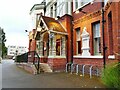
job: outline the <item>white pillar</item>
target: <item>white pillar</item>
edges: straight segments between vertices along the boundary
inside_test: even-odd
[[[41,35],[40,34],[40,38],[39,45],[40,43],[39,49],[40,47],[39,51],[39,55],[42,56],[43,56],[43,40]]]
[[[53,56],[56,56],[56,38],[54,34],[53,40],[52,53]]]
[[[41,41],[40,44],[40,56],[43,56],[43,41]]]
[[[52,38],[49,38],[49,56],[52,56]]]

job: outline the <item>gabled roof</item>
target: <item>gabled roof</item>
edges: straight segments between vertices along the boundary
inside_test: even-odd
[[[59,21],[54,19],[54,18],[43,16],[42,17],[42,18],[44,22],[47,26],[48,29],[51,30],[55,31],[56,32],[60,32],[67,33]]]

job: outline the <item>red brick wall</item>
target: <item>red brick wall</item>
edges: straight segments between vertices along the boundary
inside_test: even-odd
[[[74,22],[74,32],[73,30],[74,35],[73,38],[74,36],[73,44],[74,42],[74,47],[73,45],[74,51],[74,55],[76,55],[76,33],[75,29],[79,27],[80,27],[80,33],[82,33],[84,27],[88,28],[87,29],[87,31],[90,35],[90,52],[92,56],[93,54],[93,48],[91,47],[93,47],[92,32],[92,23],[99,21],[101,21],[101,11],[100,13],[101,3],[99,2],[95,2],[97,3],[87,5],[87,6],[83,8],[83,11],[87,12],[87,14],[82,14],[81,12],[77,14],[75,13],[73,14]],[[98,14],[94,13],[97,12],[98,12]],[[102,32],[101,35],[102,37]],[[100,25],[102,25],[101,23]]]
[[[32,38],[30,39],[29,37],[29,51],[35,51],[36,49],[36,39],[35,41],[34,37],[36,30],[34,28],[29,34],[30,36],[32,32]]]
[[[111,37],[110,35],[108,38],[109,31],[108,26],[108,22],[109,24],[108,19],[108,15],[111,11],[112,15],[112,29],[113,35],[112,33],[113,37],[113,54],[115,55],[116,59],[120,60],[120,11],[119,13],[120,7],[120,2],[114,2],[110,3],[107,5],[105,11],[106,9],[105,13],[106,25],[106,34],[107,38],[106,41],[108,41],[107,44],[108,48],[107,51],[109,56],[111,49],[110,51],[111,47],[111,46],[109,42],[111,40],[109,37]]]
[[[59,18],[59,20],[66,29],[67,31],[66,32],[68,33],[66,45],[67,47],[66,46],[67,57],[67,61],[70,62],[71,60],[71,56],[70,58],[71,54],[71,27],[72,29],[71,21],[72,17],[71,16],[66,14],[65,16],[64,14],[63,18],[62,16],[60,20]]]
[[[30,45],[31,43],[30,47],[30,51],[35,51],[36,49],[36,40],[34,39],[33,38],[31,42]]]
[[[93,59],[89,58],[74,58],[74,63],[77,64],[88,64],[100,66],[103,66],[103,60],[99,58],[91,58]]]
[[[67,62],[66,58],[48,58],[48,64],[52,67],[50,68],[54,71],[64,71],[65,70],[65,66]]]
[[[118,18],[119,16],[118,20],[119,24],[118,22],[118,37],[119,35],[118,42],[118,54],[119,54],[117,58],[118,58],[118,59],[120,63],[120,11],[118,11]],[[118,4],[118,10],[120,10],[120,1]]]
[[[74,58],[74,63],[77,64],[84,64],[82,65],[87,64],[88,64],[97,66],[101,68],[103,68],[103,59],[101,58]],[[118,62],[118,60],[108,60],[107,59],[106,64],[116,62]]]
[[[92,4],[90,4],[86,6],[83,8],[82,7],[83,11],[84,11],[88,14],[95,12],[96,10],[100,10],[101,8],[101,2],[95,2]],[[76,20],[79,18],[83,17],[85,14],[81,12],[76,14],[74,11],[73,16],[75,21]]]
[[[119,39],[120,35],[120,11],[119,13],[120,7],[120,2],[116,3],[112,2],[112,4],[108,7],[107,5],[107,10],[105,12],[105,19],[106,21],[104,25],[105,43],[108,48],[106,51],[106,61],[107,59],[106,63],[117,62],[119,59],[120,61],[120,37]],[[74,47],[73,45],[74,51],[74,55],[76,55],[76,33],[75,29],[79,27],[81,28],[80,31],[81,29],[80,33],[82,33],[83,28],[85,27],[87,28],[87,32],[89,32],[90,36],[90,52],[92,56],[93,54],[93,47],[92,30],[92,23],[97,22],[95,21],[100,21],[100,25],[101,39],[101,50],[103,45],[102,40],[102,22],[101,24],[102,20],[101,13],[97,15],[92,16],[92,14],[91,17],[93,18],[87,18],[87,16],[96,12],[101,10],[101,2],[98,2],[91,5],[92,4],[90,4],[83,8],[83,11],[88,12],[87,14],[84,14],[80,12],[81,13],[75,14],[75,13],[73,14],[74,20]],[[116,58],[114,59],[116,60],[111,60],[109,59],[108,61],[108,57],[110,53],[110,48],[111,50],[109,43],[110,39],[108,33],[109,33],[108,30],[108,15],[111,10],[112,12],[112,28],[113,32],[112,30],[113,38],[113,52]],[[92,64],[101,65],[102,67],[103,63],[103,59],[99,59],[95,58],[96,59],[90,58],[74,58],[74,63],[83,64]]]
[[[43,56],[45,57],[40,57],[40,63],[47,63],[48,61],[48,57]]]

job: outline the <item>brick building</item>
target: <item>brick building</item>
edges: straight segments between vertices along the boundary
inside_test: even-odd
[[[47,63],[51,68],[53,71],[60,70],[65,68],[66,63],[72,62],[78,64],[89,64],[94,65],[103,66],[103,41],[102,20],[102,3],[100,2],[92,2],[88,1],[87,3],[75,3],[74,1],[69,5],[73,5],[71,10],[73,10],[73,11],[72,15],[71,15],[67,13],[58,18],[58,20],[55,20],[55,18],[44,16],[40,14],[36,25],[36,29],[32,29],[34,30],[29,34],[30,40],[29,47],[29,51],[37,51],[40,57],[40,61],[43,63]],[[119,26],[120,18],[120,11],[119,13],[120,6],[120,2],[109,2],[109,1],[105,3],[104,10],[104,20],[105,18],[104,25],[104,34],[105,47],[108,47],[105,51],[105,59],[107,63],[109,62],[113,62],[120,61],[120,24]],[[76,12],[79,11],[78,13]]]
[[[101,2],[94,2],[93,4],[89,3],[85,6],[81,8],[78,8],[85,12],[83,12],[75,13],[75,11],[73,15],[74,21],[74,32],[74,47],[74,63],[84,64],[101,65],[99,66],[103,65],[103,42],[102,19],[102,10],[101,12],[102,7]],[[105,58],[106,62],[113,62],[117,60],[120,60],[119,53],[120,53],[119,50],[119,36],[120,38],[119,31],[120,29],[118,23],[119,25],[119,19],[120,15],[118,11],[120,7],[120,2],[108,2],[104,7],[105,12],[104,13],[105,20],[104,25],[104,31],[105,45],[107,48],[106,52],[105,53]],[[90,39],[89,42],[89,51],[90,55],[82,55],[83,51],[82,41],[82,37],[80,37],[83,31],[83,28],[86,27],[86,30],[89,34]],[[86,47],[85,49],[87,49]]]

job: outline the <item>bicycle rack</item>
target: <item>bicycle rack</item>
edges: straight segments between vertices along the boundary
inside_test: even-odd
[[[78,65],[73,63],[71,65],[71,75],[72,73],[74,70],[74,68],[77,67],[73,65]]]
[[[71,63],[67,63],[66,66],[66,74],[68,71],[68,66],[70,65],[71,67]]]
[[[76,67],[76,75],[78,75],[79,71],[79,66],[83,66],[83,64],[77,64]]]
[[[71,63],[67,63],[66,66],[66,72],[68,72],[68,66],[72,66],[70,67],[71,73],[71,75],[76,67],[76,75],[78,75],[79,71],[79,66],[82,66],[82,74],[84,78],[85,71],[85,67],[88,66],[89,66],[89,75],[91,79],[92,77],[92,71],[93,67],[96,67],[96,75],[99,76],[98,73],[99,75],[99,70],[97,66],[88,64],[76,64],[72,63],[71,65]]]
[[[83,65],[82,72],[84,77],[85,70],[85,66],[90,66],[91,68],[91,65],[89,64],[85,64],[87,65]]]
[[[90,69],[90,78],[92,78],[92,68],[95,66],[91,65],[89,71]],[[98,77],[98,73],[99,71],[97,65],[96,67],[96,74]]]

